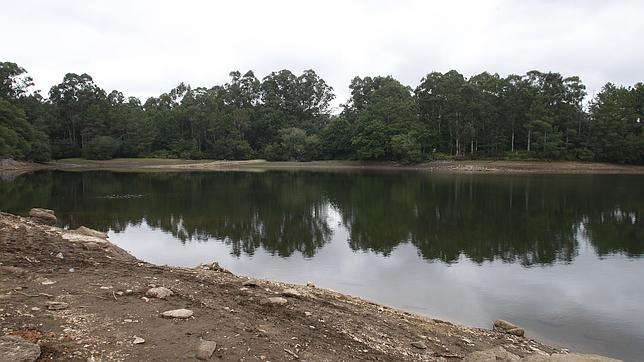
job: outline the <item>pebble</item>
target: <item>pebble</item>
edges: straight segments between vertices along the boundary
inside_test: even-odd
[[[161,315],[165,318],[166,318],[187,319],[194,315],[192,310],[184,309],[175,309],[177,310],[172,310],[163,312]]]
[[[305,316],[310,316],[314,315],[310,312],[306,311],[304,312]]]
[[[136,336],[134,336],[134,339],[132,343],[135,344],[141,344],[145,343],[145,340],[143,338]]]
[[[411,345],[416,348],[419,349],[427,349],[427,347],[423,342],[419,341],[413,341],[415,342],[411,342]]]
[[[145,302],[149,302],[149,298],[148,298],[144,296],[145,297],[140,298]]]
[[[132,294],[133,292],[134,291],[130,289],[126,289],[128,290],[125,290],[125,294],[128,295]]]
[[[42,309],[38,307],[33,307],[32,306],[31,311],[39,311]]]
[[[41,284],[44,285],[52,285],[56,283],[56,281],[50,280],[47,279],[47,280],[42,281]]]
[[[68,272],[71,272],[69,273],[74,272],[75,272],[75,269],[73,268],[69,268]]]
[[[268,298],[265,298],[261,300],[260,299],[260,304],[265,305],[284,305],[288,303],[288,299],[281,297],[272,297]]]
[[[146,292],[146,296],[155,298],[164,299],[168,297],[173,295],[173,293],[170,289],[163,287],[153,287]]]
[[[60,259],[64,259],[64,257],[62,253],[60,252],[56,254],[55,257]]]
[[[196,358],[200,360],[206,360],[210,359],[217,347],[217,343],[213,341],[203,340],[202,340],[199,345],[198,350],[197,348]]]
[[[309,287],[313,287],[314,289],[315,285],[313,282],[309,281],[305,284]]]

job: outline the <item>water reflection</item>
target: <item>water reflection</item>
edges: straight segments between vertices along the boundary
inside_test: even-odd
[[[217,239],[229,245],[233,255],[252,254],[260,247],[272,254],[287,257],[297,252],[311,258],[330,240],[337,226],[329,222],[329,210],[339,213],[340,224],[348,231],[347,241],[351,249],[375,252],[386,256],[401,244],[412,244],[423,259],[454,263],[464,256],[476,263],[497,260],[529,266],[572,261],[578,253],[580,232],[590,242],[599,256],[620,253],[631,257],[640,256],[644,251],[643,191],[640,176],[616,175],[435,175],[416,173],[229,172],[213,173],[184,173],[40,172],[0,181],[0,209],[24,214],[32,206],[52,207],[67,226],[89,225],[102,230],[122,231],[129,225],[140,225],[144,219],[148,225],[170,233],[182,243],[198,240]]]

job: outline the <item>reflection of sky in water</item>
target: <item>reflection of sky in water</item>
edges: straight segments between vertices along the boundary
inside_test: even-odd
[[[328,224],[334,229],[331,241],[318,250],[312,258],[305,258],[299,251],[286,258],[271,254],[259,247],[252,256],[242,253],[238,258],[230,254],[230,246],[216,240],[179,242],[171,234],[150,227],[144,222],[140,225],[127,227],[122,233],[110,232],[110,239],[139,258],[158,264],[190,266],[216,260],[224,267],[238,274],[303,284],[311,280],[317,285],[429,316],[481,327],[489,328],[493,320],[501,318],[510,320],[526,328],[529,335],[547,342],[608,355],[623,354],[616,356],[628,359],[644,354],[644,311],[641,303],[644,298],[644,281],[641,277],[643,260],[610,255],[599,258],[582,232],[577,232],[578,254],[571,263],[557,262],[551,265],[522,266],[518,263],[488,262],[477,264],[462,256],[457,263],[427,262],[420,257],[417,248],[408,243],[399,244],[388,257],[372,252],[352,251],[348,244],[349,235],[335,209],[328,211]]]

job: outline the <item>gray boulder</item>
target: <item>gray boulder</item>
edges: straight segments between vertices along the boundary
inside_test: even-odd
[[[29,216],[31,220],[42,224],[53,225],[57,224],[57,219],[55,215],[53,210],[41,208],[32,208],[29,212]]]
[[[36,344],[17,336],[9,336],[0,337],[0,360],[5,361],[31,362],[37,360],[41,353],[40,347]]]

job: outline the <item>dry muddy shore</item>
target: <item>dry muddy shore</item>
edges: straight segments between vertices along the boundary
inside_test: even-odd
[[[0,163],[0,171],[14,175],[36,170],[44,169],[74,171],[97,170],[127,171],[136,172],[171,171],[218,171],[223,170],[236,171],[297,170],[330,171],[353,170],[407,170],[433,172],[462,173],[489,173],[504,174],[527,173],[554,174],[644,174],[644,166],[601,163],[590,163],[559,161],[510,161],[494,160],[434,161],[411,165],[403,165],[388,161],[322,161],[300,162],[289,161],[277,162],[261,160],[232,161],[163,159],[132,158],[101,161],[81,159],[64,159],[41,164],[8,160]]]
[[[139,260],[109,242],[103,233],[84,228],[72,231],[45,224],[55,222],[55,217],[45,210],[32,213],[30,219],[0,212],[0,360],[15,359],[21,356],[26,360],[159,360],[203,359],[245,361],[277,361],[290,360],[331,361],[368,360],[393,361],[414,360],[437,361],[494,361],[501,360],[552,361],[608,361],[597,356],[569,354],[564,350],[548,346],[531,339],[497,331],[466,327],[415,315],[310,285],[302,286],[236,276],[218,267],[216,263],[189,268],[178,268],[154,265]],[[173,310],[175,318],[161,315]]]

